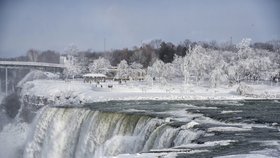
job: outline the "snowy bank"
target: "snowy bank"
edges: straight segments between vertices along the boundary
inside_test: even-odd
[[[256,85],[248,85],[244,83],[242,83],[238,86],[237,91],[237,93],[244,96],[256,98],[273,99],[280,98],[280,87],[278,86],[270,86],[262,84]]]
[[[232,87],[224,86],[218,88],[214,88],[192,85],[181,86],[183,84],[170,84],[162,86],[157,84],[153,85],[149,85],[144,82],[128,82],[123,84],[119,84],[116,82],[111,82],[99,84],[94,84],[84,83],[81,81],[73,81],[67,82],[60,80],[33,80],[35,81],[26,82],[22,87],[21,95],[24,100],[35,104],[38,106],[42,106],[47,104],[58,105],[75,105],[94,102],[100,102],[114,100],[231,100],[254,99],[269,99],[267,96],[260,96],[263,92],[269,93],[275,98],[269,98],[272,99],[279,99],[280,89],[279,87],[271,87],[267,85],[251,85],[254,90],[250,93],[255,93],[255,97],[244,95],[240,95],[235,91],[238,87],[237,85]]]

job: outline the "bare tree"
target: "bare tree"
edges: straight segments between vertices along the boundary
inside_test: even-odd
[[[34,49],[30,49],[27,53],[28,60],[33,62],[37,62],[38,60],[39,55],[39,51]]]

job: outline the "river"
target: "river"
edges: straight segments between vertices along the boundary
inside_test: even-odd
[[[247,155],[262,157],[280,157],[280,105],[279,101],[111,101],[105,102],[87,104],[81,107],[45,107],[39,111],[34,119],[33,123],[29,125],[28,135],[21,151],[20,157],[31,158],[37,158],[42,157],[50,158],[78,157],[76,158],[101,157],[160,157],[215,157],[231,155],[231,157],[243,157]]]

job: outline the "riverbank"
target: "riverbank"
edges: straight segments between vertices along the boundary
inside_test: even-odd
[[[36,80],[25,83],[22,87],[21,96],[24,98],[38,98],[43,100],[41,101],[51,103],[54,105],[75,105],[94,102],[101,102],[115,100],[248,100],[280,99],[280,86],[260,85],[251,85],[250,95],[241,95],[236,92],[239,85],[230,86],[221,86],[217,88],[211,88],[201,85],[187,85],[175,83],[163,85],[157,84],[150,85],[145,82],[133,82],[133,81],[120,84],[117,82],[109,82],[98,84],[95,83],[91,84],[80,81],[70,81],[66,82],[61,80]]]

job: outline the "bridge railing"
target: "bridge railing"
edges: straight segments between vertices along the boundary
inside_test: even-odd
[[[45,70],[45,71],[49,70],[62,72],[65,68],[65,65],[61,64],[49,63],[37,62],[33,62],[15,61],[0,61],[0,68],[4,68],[5,70],[6,90],[6,97],[8,94],[8,69],[21,68],[36,69]]]
[[[43,67],[47,67],[60,68],[64,68],[66,67],[62,64],[49,63],[37,62],[32,62],[16,61],[0,61],[0,66],[28,66]]]

